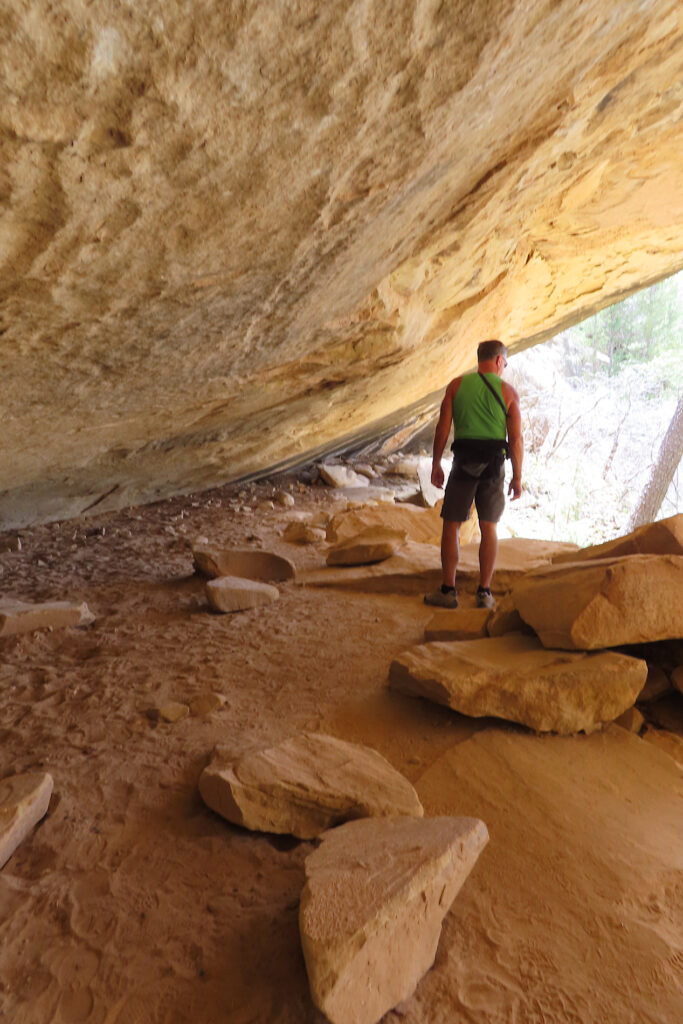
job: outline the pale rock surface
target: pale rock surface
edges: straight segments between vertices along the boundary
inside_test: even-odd
[[[5,369],[0,521],[7,525],[129,505],[260,473],[383,435],[434,405],[450,378],[472,367],[478,340],[501,336],[513,350],[544,340],[616,299],[681,267],[683,188],[676,89],[681,81],[677,0],[540,4],[520,0],[491,4],[398,4],[377,0],[365,7],[334,0],[310,9],[271,0],[242,5],[170,0],[157,9],[116,0],[61,5],[58,19],[52,0],[12,5],[0,96],[3,147],[2,352]]]
[[[47,811],[53,788],[53,780],[50,774],[41,772],[12,775],[0,780],[0,870],[4,866],[16,849]]]
[[[412,480],[418,480],[418,468],[419,458],[416,456],[401,459],[391,465],[390,469],[390,473],[396,475]]]
[[[6,636],[33,631],[38,629],[86,626],[95,621],[95,617],[91,612],[86,603],[79,604],[63,601],[36,603],[30,603],[8,598],[0,598],[0,636]]]
[[[683,556],[632,555],[624,557],[549,567],[531,573],[513,588],[512,599],[521,616],[536,632],[545,646],[586,650],[683,637]]]
[[[190,711],[193,716],[198,717],[206,717],[216,711],[220,710],[226,703],[226,699],[222,694],[210,691],[198,695],[190,701]]]
[[[270,584],[256,580],[234,576],[220,576],[206,582],[206,594],[209,605],[214,611],[224,613],[233,613],[265,605],[279,599],[279,593],[278,588]]]
[[[275,499],[278,504],[283,507],[293,507],[295,504],[295,500],[292,494],[286,491],[282,490],[276,494]]]
[[[341,500],[344,499],[350,504],[355,503],[360,506],[379,503],[391,505],[396,501],[396,491],[387,487],[372,485],[366,480],[367,487],[352,486],[335,489],[334,496]]]
[[[683,738],[675,733],[669,731],[665,729],[648,727],[644,733],[642,738],[650,744],[668,755],[676,764],[680,772],[683,774]]]
[[[304,732],[273,747],[248,753],[235,761],[223,747],[216,748],[213,760],[200,776],[199,789],[206,804],[229,821],[252,830],[291,834],[303,839],[311,839],[335,824],[357,818],[405,815],[421,817],[422,808],[411,784],[378,753],[370,748],[323,734]]]
[[[283,535],[284,539],[290,543],[305,544],[310,544],[324,542],[326,538],[326,532],[324,528],[320,526],[315,526],[308,522],[300,521],[296,521],[289,524],[286,528]]]
[[[366,508],[341,512],[332,517],[327,526],[327,539],[331,544],[349,539],[366,529],[374,526],[404,531],[411,541],[436,545],[440,544],[442,524],[438,509],[431,510],[421,509],[411,505],[393,505],[370,508]]]
[[[332,464],[321,464],[319,467],[320,474],[323,480],[329,485],[335,488],[351,488],[368,487],[368,482],[367,477],[356,472],[348,466]]]
[[[577,550],[573,553],[569,552],[559,554],[552,558],[553,563],[559,563],[621,557],[634,554],[683,555],[683,513],[678,515],[644,525],[632,532],[604,543]]]
[[[521,723],[539,732],[571,733],[595,728],[599,724],[611,721],[633,705],[647,675],[645,661],[609,651],[592,654],[551,651],[544,648],[536,638],[517,634],[510,634],[502,637],[452,643],[436,642],[409,649],[391,664],[388,682],[392,688],[412,696],[421,696],[472,717],[494,716]]]
[[[410,996],[435,959],[443,920],[489,839],[485,823],[475,818],[436,817],[422,820],[407,818],[358,820],[324,833],[320,847],[306,859],[306,882],[301,899],[299,917],[301,940],[313,1001],[333,1024],[376,1024],[387,1011]]]
[[[192,552],[196,569],[202,574],[211,578],[226,576],[233,576],[256,580],[281,582],[293,578],[295,574],[294,564],[282,556],[266,551],[233,548],[223,549],[215,545],[195,543],[192,547]]]
[[[424,636],[425,641],[456,641],[481,638],[487,636],[487,625],[493,614],[490,609],[468,608],[459,608],[454,610],[442,609],[436,611],[425,627]]]
[[[321,587],[337,587],[368,592],[407,593],[425,592],[436,587],[441,578],[441,562],[438,548],[433,545],[407,541],[397,553],[382,562],[368,565],[305,570],[297,573],[296,582],[301,585]]]
[[[157,707],[150,708],[148,711],[148,717],[154,721],[162,721],[170,724],[174,724],[189,716],[190,710],[189,706],[183,703],[174,701],[169,701]]]
[[[407,531],[380,526],[370,526],[356,535],[339,542],[329,549],[326,561],[329,566],[348,566],[363,565],[381,562],[393,556],[405,543],[407,539]]]

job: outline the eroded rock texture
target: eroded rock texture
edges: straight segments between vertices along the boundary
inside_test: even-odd
[[[38,0],[0,8],[0,349],[3,359],[3,441],[0,459],[0,522],[9,525],[159,497],[259,472],[379,431],[425,403],[454,374],[471,366],[473,345],[484,336],[500,336],[515,348],[542,340],[563,326],[682,265],[683,169],[676,153],[681,73],[677,0],[587,0],[583,4],[479,0],[260,1],[245,5],[152,0],[141,7],[119,0],[60,5]]]

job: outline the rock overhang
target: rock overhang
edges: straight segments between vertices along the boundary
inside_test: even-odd
[[[591,0],[581,5],[508,2],[497,4],[360,3],[152,4],[139,11],[121,0],[57,10],[45,0],[29,7],[6,11],[0,87],[1,234],[0,337],[5,366],[0,522],[7,526],[153,499],[253,475],[342,445],[427,406],[451,376],[471,367],[474,348],[481,337],[502,337],[515,352],[683,265],[683,175],[678,130],[683,59],[676,2]]]

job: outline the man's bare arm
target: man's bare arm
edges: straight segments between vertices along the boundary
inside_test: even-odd
[[[460,383],[460,378],[455,378],[448,386],[441,405],[439,421],[436,428],[433,449],[433,456],[431,482],[435,487],[442,488],[444,484],[444,473],[441,464],[441,459],[449,437],[452,421],[452,403]]]
[[[519,398],[517,391],[505,382],[503,386],[505,400],[508,407],[508,438],[513,474],[507,493],[515,500],[521,496],[522,490],[522,469],[524,449]]]

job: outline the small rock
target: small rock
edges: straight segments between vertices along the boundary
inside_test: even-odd
[[[148,709],[147,713],[149,718],[154,721],[163,721],[172,724],[177,722],[188,716],[190,709],[186,704],[170,701],[158,707]]]
[[[0,636],[6,636],[28,632],[43,628],[60,628],[72,626],[87,626],[96,620],[85,603],[77,604],[64,601],[37,603],[28,603],[1,597],[0,602]]]
[[[273,501],[268,499],[266,499],[259,502],[258,508],[263,511],[269,511],[274,510],[275,507]]]
[[[328,464],[322,464],[319,468],[321,477],[326,483],[335,488],[360,487],[368,486],[368,479],[348,467],[342,465]]]
[[[275,499],[280,506],[287,507],[292,507],[296,504],[293,495],[286,491],[282,490],[277,493]]]
[[[376,1024],[388,1010],[407,999],[434,961],[443,920],[489,838],[485,824],[477,819],[440,817],[421,819],[403,818],[355,820],[325,833],[320,846],[305,860],[306,883],[301,896],[299,919],[301,940],[313,1001],[333,1024]]]
[[[53,778],[48,772],[16,774],[0,780],[0,870],[9,859],[19,845],[42,817],[46,814],[53,788]]]
[[[326,532],[324,528],[313,526],[305,522],[296,521],[289,524],[285,530],[283,536],[285,540],[291,543],[309,544],[323,542],[326,538]]]
[[[221,694],[213,692],[208,692],[199,695],[192,699],[190,703],[190,712],[195,717],[205,717],[225,706],[226,698]]]
[[[290,834],[303,838],[313,838],[334,824],[354,818],[369,816],[422,815],[422,807],[411,784],[378,753],[370,748],[322,734],[305,732],[272,748],[249,753],[236,761],[218,747],[213,761],[202,773],[199,784],[200,792],[207,805],[233,823],[255,830]]]
[[[279,592],[276,586],[254,580],[233,576],[221,576],[206,583],[206,594],[210,607],[215,611],[225,613],[232,613],[271,603],[279,598]]]

